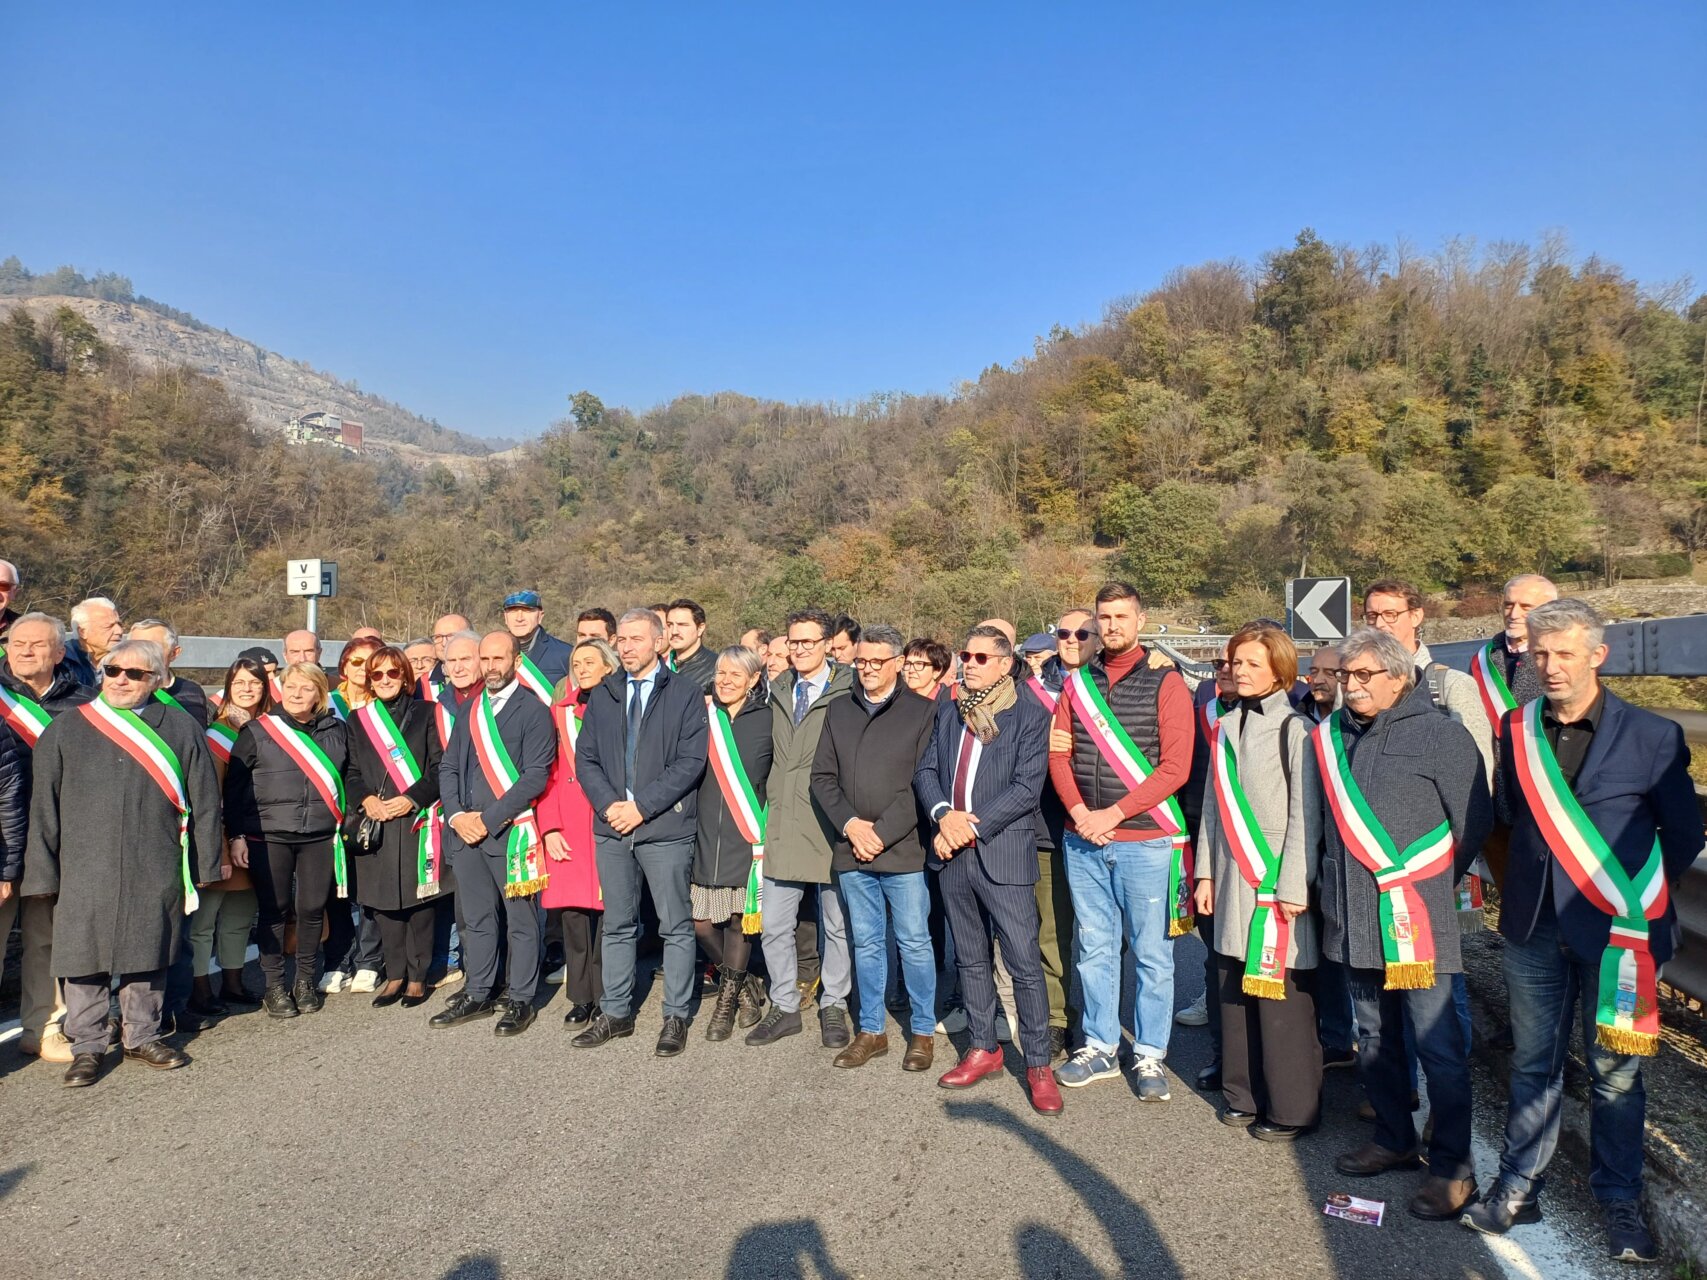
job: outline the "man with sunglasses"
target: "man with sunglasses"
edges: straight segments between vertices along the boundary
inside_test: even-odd
[[[11,625],[21,616],[13,607],[21,580],[17,566],[9,560],[0,560],[0,643],[3,643]]]

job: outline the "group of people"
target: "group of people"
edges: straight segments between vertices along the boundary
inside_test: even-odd
[[[0,934],[21,926],[25,1051],[67,1060],[67,1086],[95,1083],[116,1025],[126,1058],[169,1069],[189,1061],[168,1033],[244,1001],[243,952],[255,938],[268,1016],[308,1015],[336,990],[372,991],[374,1006],[425,1004],[434,985],[461,985],[429,1018],[440,1029],[492,1018],[499,1037],[527,1032],[553,979],[564,982],[571,1046],[586,1051],[635,1034],[638,957],[653,936],[662,950],[658,1057],[683,1054],[697,1008],[705,1039],[765,1047],[802,1032],[809,1003],[835,1068],[862,1069],[890,1052],[890,1016],[903,1028],[902,1070],[932,1070],[939,1034],[967,1030],[970,1042],[937,1083],[964,1090],[1004,1070],[1002,1041],[1017,1038],[1030,1106],[1053,1116],[1067,1089],[1122,1077],[1123,1025],[1136,1098],[1165,1103],[1172,1025],[1208,1022],[1217,1053],[1196,1084],[1222,1096],[1221,1120],[1267,1142],[1293,1142],[1319,1125],[1324,1069],[1356,1065],[1374,1133],[1334,1163],[1348,1177],[1427,1167],[1410,1212],[1496,1234],[1534,1219],[1558,1136],[1565,1046],[1580,1021],[1594,1084],[1591,1188],[1604,1207],[1613,1258],[1657,1257],[1639,1206],[1644,1118],[1640,1062],[1658,1043],[1656,978],[1676,935],[1668,892],[1704,845],[1681,731],[1602,686],[1602,620],[1537,575],[1506,584],[1504,627],[1464,675],[1435,662],[1422,641],[1423,597],[1395,579],[1367,588],[1361,629],[1305,656],[1277,622],[1246,624],[1198,685],[1140,641],[1146,617],[1136,589],[1115,581],[1024,644],[1004,619],[974,625],[958,648],[809,608],[714,653],[695,601],[580,614],[572,642],[547,633],[537,592],[509,595],[499,628],[481,634],[458,614],[400,646],[364,628],[327,673],[311,632],[239,656],[211,696],[173,672],[178,637],[156,618],[125,629],[110,600],[79,604],[70,638],[55,617],[10,611],[18,571],[1,561]],[[1498,889],[1513,1048],[1506,1140],[1496,1181],[1480,1195],[1471,1158],[1470,1022],[1459,931],[1480,926],[1483,889]],[[1195,928],[1209,951],[1204,1000],[1175,1014],[1173,940]],[[1425,1136],[1414,1125],[1421,1070],[1432,1115]],[[1135,975],[1130,1008],[1120,1006],[1125,957]]]

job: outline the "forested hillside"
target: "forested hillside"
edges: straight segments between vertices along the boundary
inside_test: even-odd
[[[1182,269],[1081,332],[1054,331],[1013,366],[993,366],[952,397],[888,395],[853,405],[783,405],[732,394],[686,397],[638,416],[578,393],[571,414],[514,462],[485,462],[469,477],[284,449],[251,433],[219,386],[188,373],[143,374],[65,311],[43,325],[13,314],[0,330],[0,550],[26,567],[26,598],[60,607],[91,589],[110,591],[131,615],[162,609],[189,629],[267,633],[300,615],[280,592],[287,553],[338,559],[345,595],[327,610],[329,631],[371,621],[392,632],[421,632],[432,615],[453,605],[487,617],[511,585],[539,586],[556,617],[594,601],[615,607],[685,592],[707,603],[720,637],[809,601],[944,634],[995,610],[1031,629],[1111,571],[1133,577],[1167,614],[1229,623],[1276,609],[1283,579],[1299,572],[1404,573],[1441,592],[1472,590],[1529,567],[1601,578],[1680,572],[1707,538],[1707,453],[1700,442],[1707,299],[1647,294],[1610,264],[1512,245],[1423,256],[1334,248],[1307,232],[1253,269],[1223,262]]]

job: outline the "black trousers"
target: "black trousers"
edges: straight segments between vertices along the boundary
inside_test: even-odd
[[[561,908],[555,912],[560,918],[564,953],[565,993],[571,1004],[597,1004],[602,992],[602,961],[600,937],[604,912],[597,910],[574,908]]]
[[[963,998],[975,1047],[993,1051],[1000,1049],[994,1034],[997,997],[992,966],[992,933],[1000,945],[1003,961],[1012,980],[1020,1041],[1027,1067],[1047,1067],[1051,1060],[1048,1031],[1050,1014],[1039,941],[1040,922],[1033,885],[999,885],[986,874],[974,847],[961,851],[937,872],[954,941]]]
[[[425,983],[432,955],[434,935],[434,911],[432,902],[424,902],[419,905],[396,911],[372,911],[379,931],[387,980]]]
[[[1276,1000],[1247,995],[1242,989],[1245,961],[1217,954],[1222,1032],[1222,1070],[1224,1099],[1229,1107],[1261,1116],[1276,1124],[1310,1128],[1319,1121],[1322,1074],[1322,1050],[1318,1036],[1314,1001],[1315,969],[1288,970],[1285,977],[1285,999]]]
[[[507,993],[510,999],[532,1004],[538,1002],[544,931],[544,914],[536,894],[525,897],[505,896],[506,860],[501,842],[489,839],[483,847],[469,848],[458,841],[447,841],[456,875],[458,901],[465,920],[460,930],[467,995],[478,1002]]]
[[[321,934],[334,884],[333,841],[330,837],[304,842],[248,838],[251,877],[257,894],[259,964],[268,988],[284,985],[285,905],[294,901],[296,924],[296,979],[316,981]],[[335,912],[344,918],[346,929],[353,930],[347,900],[339,900]],[[331,942],[336,943],[339,937],[336,917]]]
[[[1219,958],[1214,945],[1214,919],[1212,915],[1197,913],[1195,929],[1206,950],[1204,965],[1204,975],[1206,998],[1205,1004],[1212,1041],[1214,1063],[1221,1064],[1223,1057],[1223,1035],[1220,1005],[1220,989],[1221,981],[1218,962]]]

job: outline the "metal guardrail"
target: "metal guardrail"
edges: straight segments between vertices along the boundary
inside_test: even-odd
[[[280,638],[181,636],[180,640],[181,654],[175,666],[178,670],[225,671],[243,650],[258,646],[266,647],[283,662],[283,644]],[[335,667],[346,643],[322,640],[322,663]]]

